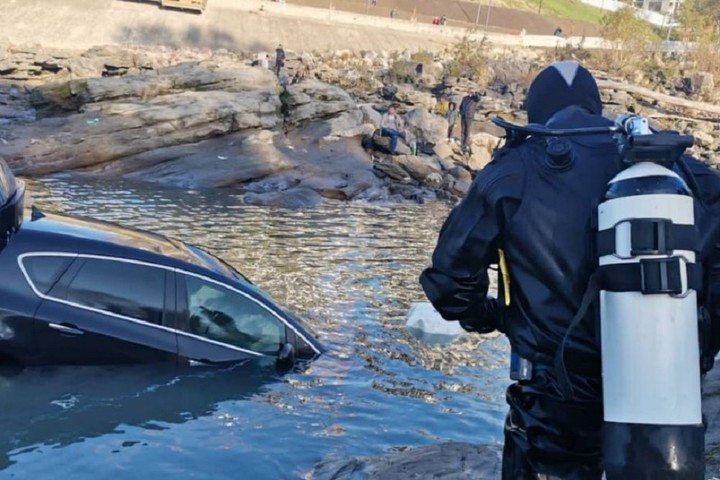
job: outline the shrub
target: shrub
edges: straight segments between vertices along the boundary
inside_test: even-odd
[[[464,38],[453,46],[450,51],[451,60],[445,64],[445,74],[454,77],[465,77],[480,83],[488,82],[491,73],[485,53],[487,46],[487,38],[485,37],[479,41],[471,38],[467,33]]]
[[[638,65],[648,54],[654,50],[654,46],[651,41],[653,33],[649,24],[635,16],[635,11],[632,7],[626,6],[614,12],[607,13],[601,20],[604,38],[612,42],[616,48],[604,52],[606,64],[610,69],[626,73],[637,69]]]

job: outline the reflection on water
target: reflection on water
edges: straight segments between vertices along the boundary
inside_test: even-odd
[[[40,477],[52,470],[77,478],[97,478],[98,468],[116,479],[176,475],[180,478],[301,478],[319,459],[329,454],[365,455],[445,440],[491,443],[499,441],[504,410],[507,346],[503,339],[464,335],[452,345],[420,344],[406,332],[404,316],[411,302],[424,298],[416,279],[428,260],[438,230],[448,210],[446,205],[389,205],[335,204],[307,211],[289,211],[243,205],[233,193],[165,190],[138,184],[59,178],[30,182],[31,199],[41,208],[90,216],[163,233],[202,246],[229,261],[261,287],[305,318],[330,351],[305,372],[278,377],[265,373],[249,374],[258,367],[240,367],[224,372],[192,372],[192,376],[162,369],[83,369],[81,373],[64,369],[39,369],[0,381],[0,445],[6,449],[0,472],[22,478]]]

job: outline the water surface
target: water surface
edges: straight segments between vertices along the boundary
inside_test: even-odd
[[[416,278],[426,265],[449,206],[441,203],[417,205],[338,203],[300,212],[245,205],[229,191],[206,192],[165,189],[134,183],[58,178],[30,182],[31,200],[43,209],[85,215],[160,232],[204,247],[229,261],[270,294],[304,318],[330,351],[304,372],[278,377],[270,369],[255,365],[222,370],[181,373],[169,367],[65,368],[29,369],[15,377],[0,379],[0,478],[136,479],[141,478],[224,479],[302,479],[317,461],[329,455],[370,455],[449,440],[489,443],[501,442],[508,347],[504,339],[465,335],[451,345],[429,345],[413,339],[405,329],[405,314],[411,302],[424,299]]]

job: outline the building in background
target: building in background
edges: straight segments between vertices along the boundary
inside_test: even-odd
[[[676,9],[683,0],[633,0],[633,5],[639,9],[662,13],[663,14],[673,14],[676,10]]]

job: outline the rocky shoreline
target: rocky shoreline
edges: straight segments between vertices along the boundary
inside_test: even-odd
[[[33,177],[65,172],[114,178],[119,176],[184,188],[231,188],[243,194],[247,203],[298,208],[313,206],[327,200],[418,201],[461,198],[467,191],[475,172],[487,164],[503,133],[489,121],[494,114],[524,123],[521,109],[525,88],[533,73],[553,59],[548,52],[528,50],[488,50],[482,77],[471,80],[448,74],[453,53],[343,51],[304,53],[289,52],[286,68],[278,79],[270,70],[255,66],[261,54],[239,54],[223,50],[178,50],[161,47],[97,47],[84,52],[59,51],[0,43],[0,154],[18,174]],[[603,92],[608,112],[637,111],[655,118],[664,126],[692,132],[698,138],[697,152],[708,159],[720,145],[714,139],[716,124],[701,113],[608,87]],[[476,115],[471,156],[462,154],[457,143],[446,141],[447,121],[436,112],[439,93],[458,100],[470,86],[485,92]],[[416,156],[407,149],[394,156],[363,149],[361,139],[378,129],[380,118],[391,102],[399,104],[411,136],[427,146]],[[301,60],[311,68],[307,79],[293,85],[288,82]]]
[[[289,86],[282,102],[284,78],[277,79],[270,70],[251,66],[251,60],[225,51],[210,52],[97,48],[76,56],[63,52],[48,52],[41,49],[32,57],[28,48],[6,47],[0,78],[4,86],[0,91],[0,153],[19,175],[38,176],[68,171],[103,176],[123,176],[175,186],[195,188],[234,187],[248,193],[247,202],[295,207],[315,205],[323,199],[410,199],[463,194],[471,178],[471,168],[479,159],[447,160],[458,150],[446,147],[445,156],[373,155],[362,150],[359,138],[375,131],[386,103],[369,103],[337,85],[348,79],[348,52],[334,52],[321,62],[307,55],[304,59],[315,67],[315,77]],[[448,130],[445,120],[429,112],[433,97],[401,87],[396,100],[403,103],[408,125],[426,138],[442,143],[440,133]],[[389,54],[363,59],[363,65],[387,68]],[[288,63],[288,73],[301,57],[293,56]],[[490,158],[486,148],[481,161]]]
[[[497,480],[501,479],[502,446],[497,444],[489,445],[479,445],[460,442],[446,442],[406,450],[398,453],[364,457],[352,457],[330,456],[317,463],[311,472],[304,477],[308,480],[381,480],[394,478],[421,479],[464,480],[468,479]],[[708,423],[706,438],[706,479],[715,480],[720,477],[720,461],[717,454],[720,447],[720,368],[716,367],[707,374],[703,384],[703,411]]]
[[[431,55],[421,52],[361,52],[289,53],[287,68],[279,80],[271,71],[253,65],[258,54],[239,54],[223,50],[99,47],[83,52],[50,50],[37,46],[18,46],[0,42],[0,154],[19,175],[34,177],[68,172],[110,178],[125,177],[182,188],[223,188],[241,192],[246,203],[293,208],[310,207],[329,200],[396,201],[457,200],[466,193],[475,173],[487,163],[502,134],[490,121],[493,114],[524,123],[522,108],[525,88],[533,73],[559,56],[557,52],[525,50],[489,50],[484,78],[471,80],[446,74],[450,53]],[[451,443],[418,448],[407,453],[369,458],[327,459],[316,466],[312,479],[423,478],[411,474],[437,471],[438,478],[499,478],[499,447]],[[638,112],[649,116],[661,126],[694,134],[698,140],[693,152],[715,166],[714,154],[720,149],[717,121],[698,104],[683,105],[659,100],[648,93],[605,82],[602,96],[609,113]],[[397,103],[413,133],[432,147],[421,155],[388,155],[361,147],[361,138],[377,129],[381,114],[391,102]],[[437,93],[460,97],[470,86],[485,92],[476,116],[472,156],[462,155],[456,143],[445,141],[447,121],[435,111]],[[717,426],[720,410],[720,374],[717,369],[710,373],[705,389],[705,409],[710,423],[707,445],[710,475],[720,470],[714,457],[720,443]],[[652,88],[689,99],[713,93],[713,78],[695,74],[680,85],[655,83]],[[306,80],[285,86],[301,59],[312,68]],[[613,80],[609,74],[596,72],[600,79]],[[422,73],[416,73],[416,64],[423,64]]]

